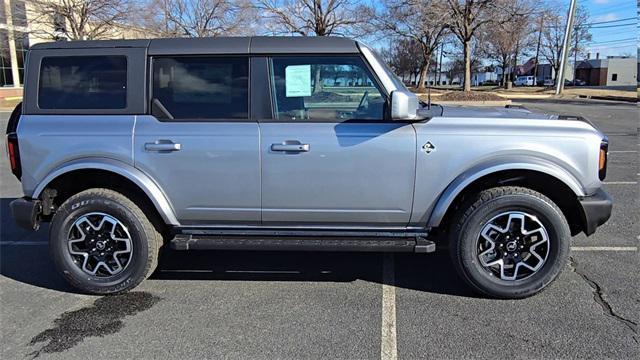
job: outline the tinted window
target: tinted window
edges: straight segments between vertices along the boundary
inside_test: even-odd
[[[41,109],[126,109],[126,79],[127,75],[126,66],[126,56],[73,56],[71,57],[46,57],[42,59],[40,73],[38,104]]]
[[[176,57],[174,58],[155,58],[153,68],[153,95],[175,119],[246,119],[248,115],[248,57]]]
[[[272,59],[272,82],[275,88],[274,108],[277,119],[293,121],[343,121],[355,119],[375,119],[380,120],[384,118],[384,111],[385,99],[367,68],[359,57],[276,57]]]

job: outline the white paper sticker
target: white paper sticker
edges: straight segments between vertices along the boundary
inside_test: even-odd
[[[285,97],[298,97],[311,96],[311,65],[293,65],[285,67]]]

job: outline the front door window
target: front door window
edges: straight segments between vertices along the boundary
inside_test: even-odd
[[[341,122],[349,120],[379,120],[384,119],[385,106],[385,97],[378,87],[367,67],[359,57],[327,56],[325,57],[276,57],[272,59],[271,77],[274,88],[274,111],[276,119],[294,122]]]

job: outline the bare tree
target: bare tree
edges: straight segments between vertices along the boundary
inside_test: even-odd
[[[449,28],[462,44],[465,68],[464,75],[464,91],[469,93],[471,85],[471,63],[472,41],[482,27],[488,24],[497,23],[505,19],[495,16],[498,10],[504,3],[510,0],[446,0],[448,6]]]
[[[545,10],[544,14],[545,18],[545,25],[542,31],[542,35],[541,54],[553,67],[556,79],[558,79],[562,51],[563,41],[567,15],[566,9],[556,7],[552,7]],[[592,38],[588,24],[589,16],[587,9],[583,6],[579,5],[576,10],[574,21],[574,28],[572,34],[572,39],[570,52],[577,54],[583,53],[587,44]]]
[[[113,38],[126,21],[133,5],[131,0],[59,0],[55,1],[39,0],[27,0],[31,25],[31,32],[41,37],[54,39],[85,40]]]
[[[423,55],[422,46],[418,44],[413,40],[409,39],[400,39],[399,41],[395,42],[391,49],[385,52],[383,50],[383,56],[393,71],[401,77],[404,82],[405,78],[405,75],[409,74],[409,82],[414,81],[415,80],[418,85],[418,77],[420,74],[420,69],[419,64],[423,63]]]
[[[150,0],[147,4],[145,13],[149,15],[145,20],[147,28],[164,37],[212,37],[224,35],[244,35],[252,34],[256,16],[253,6],[249,0]]]
[[[485,46],[482,50],[483,55],[488,59],[496,62],[502,71],[502,81],[503,86],[507,87],[508,78],[507,74],[513,58],[515,46],[515,42],[509,31],[509,27],[508,24],[501,24],[487,29]]]
[[[448,17],[442,0],[385,0],[384,9],[376,18],[375,23],[377,27],[386,33],[412,42],[412,44],[418,45],[421,52],[419,67],[419,79],[417,85],[418,90],[424,90],[433,56],[443,37],[448,26],[446,21]]]
[[[367,26],[372,14],[372,9],[356,0],[256,0],[256,8],[262,11],[267,22],[266,27],[274,34],[292,34],[306,36],[354,35],[360,33],[363,28]]]

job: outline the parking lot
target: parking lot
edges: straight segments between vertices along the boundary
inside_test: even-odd
[[[0,300],[1,358],[142,358],[207,358],[288,359],[321,358],[357,359],[460,358],[640,358],[640,252],[639,170],[638,107],[634,104],[606,102],[524,102],[528,108],[546,112],[583,115],[593,121],[610,139],[610,158],[606,188],[615,200],[612,218],[591,237],[580,235],[573,238],[571,262],[556,282],[537,296],[518,301],[486,299],[473,294],[455,274],[444,248],[430,255],[419,254],[222,252],[164,252],[157,272],[134,291],[121,296],[99,297],[76,294],[55,272],[48,255],[46,227],[33,234],[17,228],[8,212],[9,201],[22,195],[20,185],[11,175],[4,150],[0,162],[0,271]],[[9,113],[0,113],[0,125],[4,130]]]

